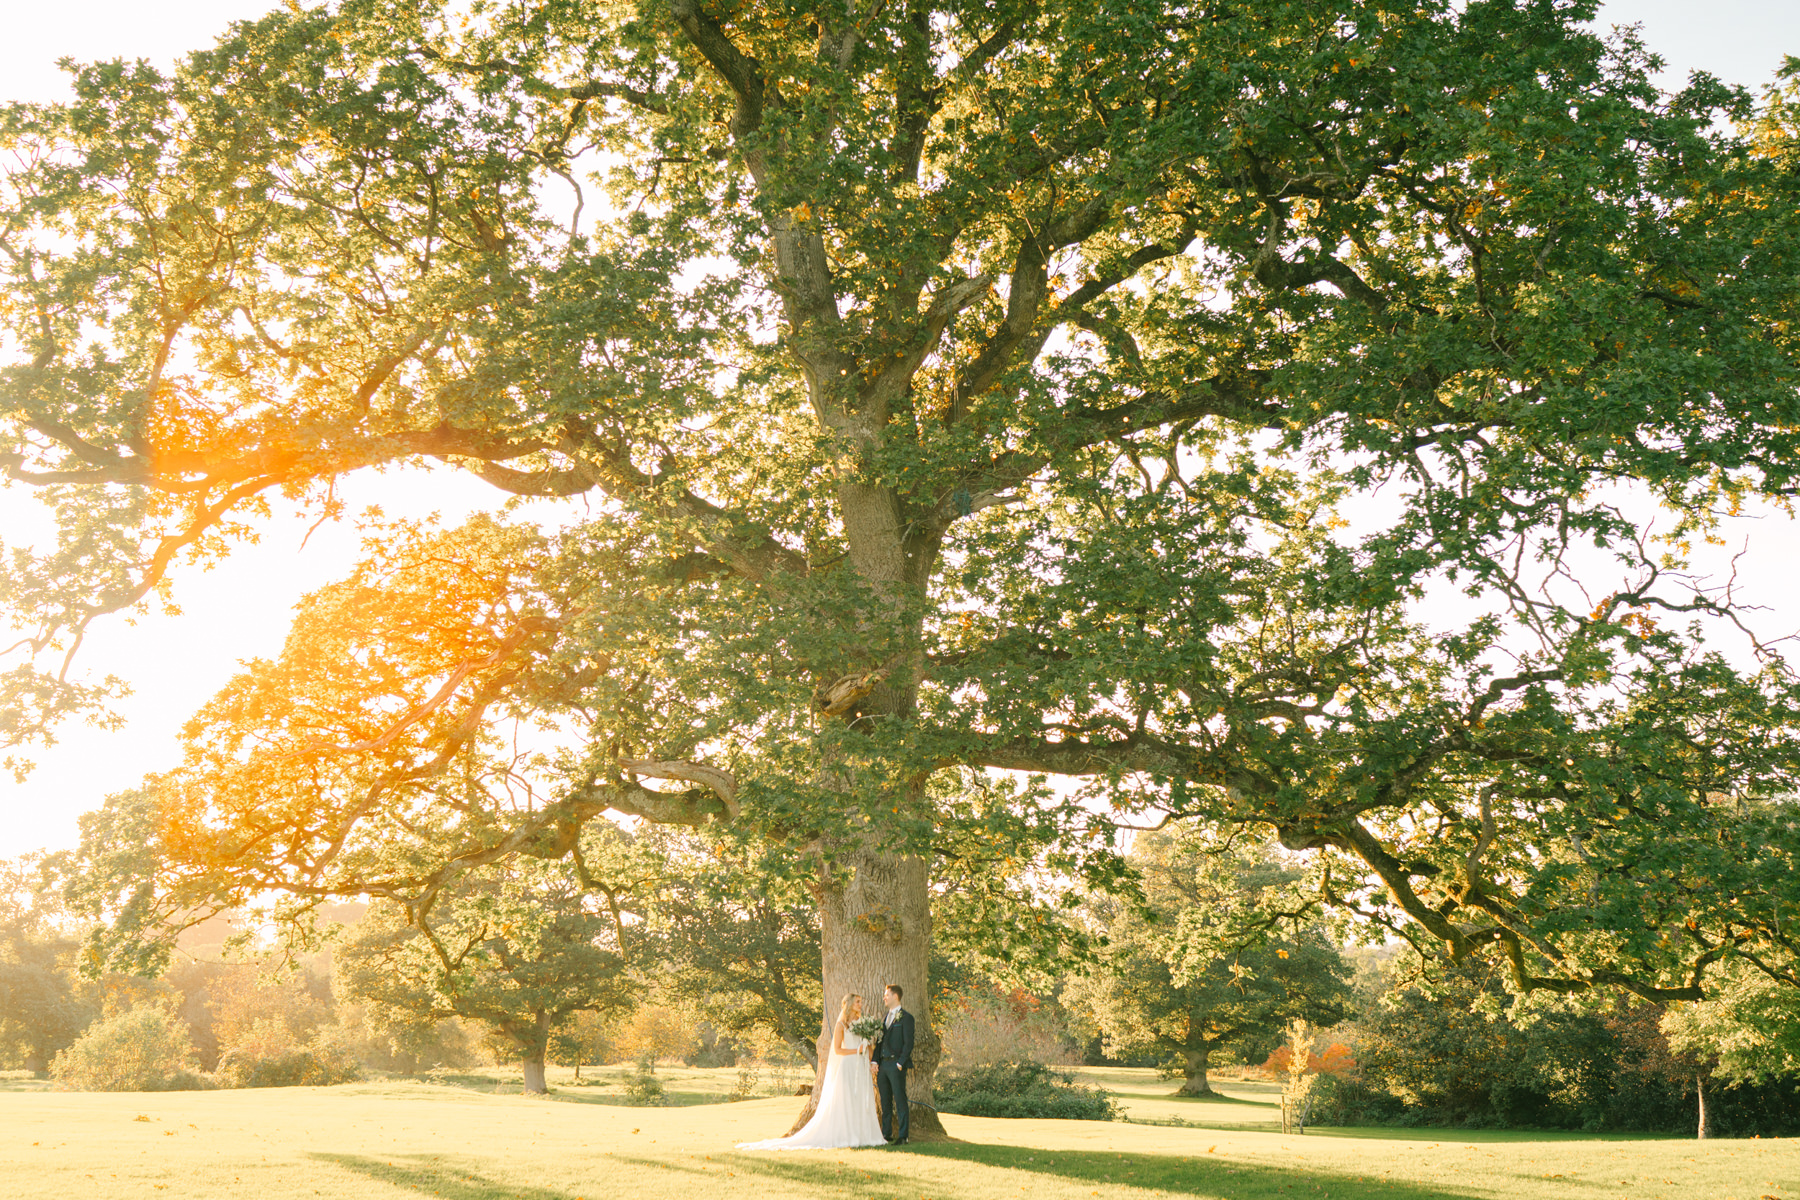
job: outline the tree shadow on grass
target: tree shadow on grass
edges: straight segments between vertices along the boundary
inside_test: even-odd
[[[547,1097],[558,1102],[626,1107],[693,1107],[729,1103],[732,1097],[723,1093],[698,1093],[666,1091],[658,1105],[645,1105],[626,1096],[598,1094],[574,1094],[558,1088]]]
[[[490,1178],[454,1164],[440,1155],[406,1155],[389,1160],[349,1154],[311,1152],[306,1157],[403,1189],[415,1189],[447,1200],[579,1200],[575,1193]]]
[[[1119,1123],[1169,1128],[1200,1130],[1223,1133],[1281,1133],[1280,1121],[1249,1121],[1207,1120],[1202,1117],[1187,1118],[1181,1117],[1142,1117],[1128,1116],[1121,1119]],[[1315,1127],[1308,1126],[1308,1133],[1315,1132]]]
[[[1088,1186],[1133,1187],[1175,1195],[1238,1200],[1324,1192],[1349,1200],[1365,1197],[1387,1200],[1490,1200],[1496,1192],[1448,1187],[1444,1184],[1381,1180],[1363,1174],[1188,1156],[1092,1151],[1065,1151],[966,1143],[937,1144],[864,1155],[844,1163],[740,1153],[714,1159],[741,1173],[760,1175],[796,1185],[812,1185],[831,1195],[890,1197],[918,1187],[920,1180],[885,1165],[889,1155],[958,1161],[1052,1177]],[[644,1159],[633,1161],[642,1165],[671,1165]]]
[[[486,1095],[523,1096],[523,1085],[516,1081],[505,1080],[497,1081],[488,1076],[439,1074],[426,1079],[427,1085]],[[623,1094],[611,1094],[588,1089],[612,1085],[582,1083],[573,1085],[560,1084],[536,1098],[554,1101],[625,1107],[645,1107],[641,1103]],[[732,1097],[725,1092],[701,1092],[670,1089],[664,1093],[660,1107],[687,1107],[727,1103]]]
[[[719,1189],[722,1169],[810,1190],[826,1196],[892,1199],[938,1185],[901,1166],[907,1159],[971,1164],[1059,1179],[1085,1187],[1126,1187],[1213,1200],[1283,1200],[1324,1193],[1347,1200],[1493,1200],[1495,1190],[1375,1179],[1367,1175],[1193,1156],[1062,1150],[964,1143],[918,1145],[904,1151],[843,1151],[844,1160],[752,1153],[714,1155],[709,1170],[664,1158],[610,1154],[604,1161],[693,1177],[696,1191]],[[417,1190],[447,1200],[579,1200],[576,1193],[485,1176],[442,1155],[415,1154],[388,1159],[313,1151],[307,1157],[401,1189]]]

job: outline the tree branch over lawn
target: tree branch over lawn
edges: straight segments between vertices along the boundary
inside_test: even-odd
[[[271,502],[338,516],[338,481],[402,464],[465,472],[534,505],[448,530],[373,524],[364,563],[299,606],[283,653],[247,665],[200,714],[155,794],[183,893],[388,894],[422,904],[471,869],[572,852],[611,812],[780,849],[813,873],[828,995],[903,982],[929,1032],[931,904],[953,845],[978,858],[1002,840],[1049,877],[1125,886],[1112,828],[1179,812],[1221,839],[1272,836],[1313,870],[1317,900],[1446,955],[1510,959],[1515,985],[1685,995],[1735,955],[1793,974],[1793,832],[1761,807],[1800,788],[1800,690],[1771,642],[1743,669],[1673,618],[1742,627],[1741,604],[1660,561],[1800,482],[1800,306],[1794,104],[1702,82],[1665,97],[1635,41],[1607,46],[1558,5],[1217,7],[944,0],[784,10],[673,0],[467,12],[435,0],[362,0],[246,22],[172,69],[79,67],[74,102],[0,111],[0,270],[19,302],[2,311],[0,471],[55,509],[59,539],[0,565],[19,667],[0,676],[0,736],[22,743],[102,699],[61,666],[95,614],[178,595],[187,571],[254,537]],[[1670,512],[1670,542],[1652,544],[1616,498],[1622,483]],[[585,233],[543,199],[566,185],[607,194]],[[937,1043],[925,1033],[918,1086],[927,1104]],[[1080,802],[1032,778],[1067,775]]]

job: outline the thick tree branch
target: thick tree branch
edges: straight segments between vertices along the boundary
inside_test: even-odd
[[[957,487],[938,498],[933,510],[933,520],[947,526],[959,517],[989,505],[989,499],[1014,490],[1067,453],[1176,422],[1212,416],[1263,428],[1280,429],[1287,409],[1269,394],[1270,372],[1256,370],[1223,371],[1179,394],[1156,391],[1108,408],[1081,407],[1063,410],[1052,424],[1041,425],[1030,448],[1005,452],[959,479]]]
[[[966,415],[973,398],[988,390],[1016,361],[1021,351],[1032,358],[1055,327],[1053,322],[1038,323],[1049,288],[1050,256],[1056,249],[1086,240],[1107,222],[1111,207],[1111,198],[1099,194],[1062,217],[1048,221],[1041,230],[1023,229],[1011,273],[1006,315],[972,360],[960,370],[944,418],[946,426],[955,426]]]
[[[595,80],[572,84],[559,84],[542,79],[521,65],[500,57],[472,61],[449,56],[425,43],[418,48],[418,53],[423,57],[461,74],[474,75],[504,74],[517,80],[527,93],[543,98],[582,101],[607,98],[620,99],[642,110],[665,116],[671,111],[667,98],[623,83]]]
[[[623,770],[640,776],[701,784],[710,789],[724,806],[727,818],[735,818],[739,815],[738,784],[731,772],[704,764],[685,761],[664,761],[633,759],[621,759],[618,764]]]
[[[760,61],[741,52],[725,33],[719,21],[704,9],[698,0],[669,0],[669,10],[690,42],[715,70],[736,97],[736,107],[729,124],[733,139],[740,140],[757,131],[761,127],[765,98],[765,85]]]

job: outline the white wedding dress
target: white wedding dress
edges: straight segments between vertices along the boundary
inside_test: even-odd
[[[737,1149],[752,1150],[824,1149],[880,1146],[884,1144],[869,1057],[866,1053],[836,1054],[830,1054],[817,1108],[805,1126],[789,1136],[739,1144]],[[868,1045],[863,1039],[846,1030],[842,1042],[847,1049],[858,1050]]]

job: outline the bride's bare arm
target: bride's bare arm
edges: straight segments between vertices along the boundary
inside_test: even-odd
[[[834,1053],[841,1055],[849,1055],[858,1053],[859,1051],[845,1048],[843,1040],[846,1029],[846,1022],[838,1021],[834,1029]]]

